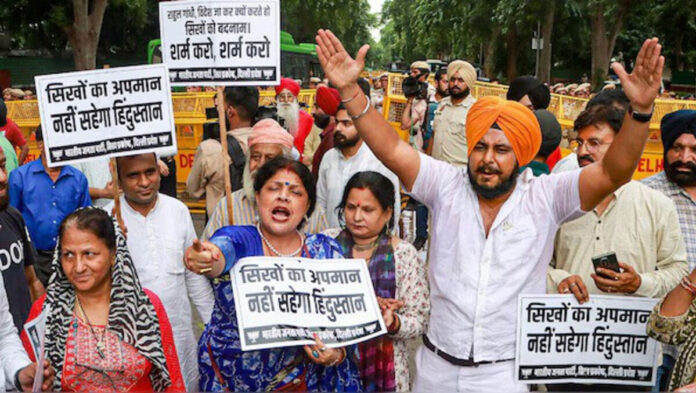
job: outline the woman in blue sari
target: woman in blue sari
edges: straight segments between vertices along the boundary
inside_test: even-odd
[[[340,248],[334,240],[321,234],[305,235],[297,229],[312,212],[315,205],[316,189],[311,173],[299,162],[280,157],[270,161],[260,168],[254,182],[259,218],[258,226],[229,226],[219,229],[208,242],[197,242],[187,250],[186,264],[189,269],[198,274],[204,274],[213,280],[216,301],[212,316],[199,342],[200,390],[208,391],[361,391],[357,349],[355,345],[342,348],[327,348],[317,337],[314,345],[250,351],[241,350],[233,291],[230,279],[230,270],[237,260],[250,256],[304,257],[317,259],[342,258]]]

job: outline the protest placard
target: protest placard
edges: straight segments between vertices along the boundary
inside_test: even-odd
[[[169,82],[165,65],[160,64],[48,75],[35,77],[46,157],[49,166],[70,164],[101,156],[111,157],[152,152],[165,148],[176,149],[176,139]]]
[[[29,321],[24,325],[24,329],[27,336],[34,355],[35,359],[39,359],[41,355],[41,349],[44,341],[46,320],[49,312],[48,309],[44,309],[37,317]]]
[[[176,86],[183,85],[277,85],[280,79],[280,7],[279,0],[250,0],[189,1],[159,2],[161,47],[164,62],[169,68],[171,83]]]
[[[250,257],[238,260],[231,273],[242,350],[254,350],[314,343],[314,332],[328,347],[339,347],[364,341],[385,334],[386,330],[365,261],[352,259],[318,260],[299,258]]]
[[[516,375],[519,381],[527,383],[596,383],[653,386],[655,381],[658,351],[658,343],[646,335],[646,323],[657,299],[615,296],[592,295],[589,302],[580,305],[572,295],[521,295],[519,299]]]

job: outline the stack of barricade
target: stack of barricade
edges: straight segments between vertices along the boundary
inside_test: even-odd
[[[203,125],[206,121],[205,108],[214,106],[213,99],[214,93],[208,92],[198,93],[173,93],[172,97],[177,135],[178,152],[177,157],[177,180],[182,190],[190,171],[197,146],[202,139]],[[655,107],[655,112],[650,127],[650,138],[636,172],[634,178],[639,179],[649,176],[662,170],[663,160],[663,151],[659,133],[659,122],[665,114],[681,109],[696,109],[696,101],[657,99]],[[8,116],[19,125],[30,144],[29,160],[37,159],[38,154],[34,140],[30,138],[31,133],[40,123],[37,100],[7,101]],[[400,130],[400,121],[407,99],[402,95],[401,84],[406,75],[390,73],[383,108],[384,117],[405,141],[408,137],[407,131]],[[574,120],[584,108],[588,99],[553,94],[548,110],[556,115],[563,128],[572,129]],[[504,97],[507,91],[507,86],[496,84],[477,82],[471,93],[476,97],[495,95]],[[299,101],[305,104],[305,109],[311,113],[314,102],[315,90],[303,89],[299,95]],[[260,105],[273,105],[275,101],[275,92],[271,87],[260,91]],[[188,204],[197,208],[203,205],[202,201]],[[564,155],[568,154],[570,150],[564,149]]]

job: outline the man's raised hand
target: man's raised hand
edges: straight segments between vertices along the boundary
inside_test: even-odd
[[[657,38],[646,39],[637,56],[634,68],[629,75],[620,63],[613,63],[612,68],[620,79],[622,88],[624,92],[629,100],[634,111],[641,113],[650,113],[655,99],[657,97],[661,84],[662,75],[665,59],[660,55],[662,46],[658,42]]]
[[[369,49],[369,45],[363,45],[359,50],[354,60],[345,49],[338,38],[329,30],[320,29],[317,34],[316,39],[317,45],[316,49],[318,58],[327,78],[339,91],[345,87],[356,83],[364,67],[366,54]]]

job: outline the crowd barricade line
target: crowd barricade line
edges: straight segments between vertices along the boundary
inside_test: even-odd
[[[206,121],[205,109],[214,106],[213,92],[198,92],[194,93],[172,93],[175,123],[177,130],[177,179],[180,193],[184,192],[186,180],[191,169],[196,149],[202,139],[203,125]],[[696,101],[661,99],[656,99],[654,115],[650,125],[649,141],[633,179],[639,179],[649,176],[662,170],[662,145],[660,139],[659,126],[661,118],[668,113],[681,109],[696,109]],[[40,122],[37,100],[21,100],[19,101],[7,101],[8,117],[17,123],[22,130],[30,145],[29,160],[37,158],[39,154],[31,134]],[[408,100],[402,95],[401,84],[406,75],[390,73],[383,106],[384,117],[397,132],[403,140],[408,141],[408,130],[400,130],[401,116]],[[574,120],[582,111],[588,99],[576,97],[552,94],[548,110],[555,114],[564,129],[572,129]],[[482,82],[477,82],[471,93],[476,97],[495,95],[504,97],[507,91],[507,86]],[[298,98],[299,102],[304,103],[306,112],[311,113],[314,103],[315,90],[302,89]],[[275,105],[275,92],[272,87],[260,90],[259,105]],[[187,204],[195,209],[204,209],[204,201],[187,201]],[[570,151],[564,148],[564,156]]]

